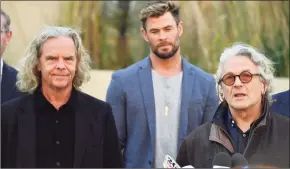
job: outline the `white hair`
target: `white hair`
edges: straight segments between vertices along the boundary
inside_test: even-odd
[[[258,50],[251,46],[243,43],[236,43],[231,46],[225,49],[221,55],[219,62],[219,65],[216,73],[217,81],[219,82],[223,75],[223,67],[226,61],[233,57],[247,56],[258,67],[258,70],[262,77],[265,81],[267,86],[266,94],[265,95],[269,102],[273,101],[272,100],[270,93],[272,91],[274,75],[275,70],[273,66],[273,62],[269,59],[262,53],[258,51]],[[221,96],[222,95],[221,90],[219,90],[219,95]]]

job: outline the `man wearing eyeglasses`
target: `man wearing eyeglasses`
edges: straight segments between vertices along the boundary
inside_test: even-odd
[[[6,64],[3,60],[3,54],[7,45],[8,45],[10,41],[12,36],[12,32],[10,29],[10,18],[1,8],[1,36],[0,63],[0,73],[1,95],[0,102],[1,104],[7,101],[15,98],[23,94],[16,88],[16,82],[17,70],[10,66]]]
[[[289,168],[289,119],[277,113],[270,113],[269,109],[271,98],[270,93],[274,76],[273,63],[254,48],[245,44],[239,43],[225,49],[221,55],[217,75],[219,94],[222,101],[216,111],[212,121],[204,124],[193,131],[182,143],[176,161],[182,166],[191,165],[197,168],[211,168],[213,160],[216,154],[220,152],[225,152],[232,156],[235,153],[242,153],[250,165],[262,165],[283,168]]]

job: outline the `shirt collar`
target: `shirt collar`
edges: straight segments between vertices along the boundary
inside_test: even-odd
[[[233,120],[234,122],[234,124],[237,125],[236,121],[234,120],[231,114],[230,109],[228,109],[227,114],[226,121],[228,126],[231,126],[232,122]],[[259,118],[251,123],[250,128],[255,127],[252,125],[257,124],[262,120],[266,113],[263,111],[262,112],[262,113]]]
[[[54,109],[54,106],[46,99],[41,90],[41,87],[37,87],[34,94],[35,96],[36,109],[39,110],[45,108],[49,107],[47,106],[52,106]],[[75,88],[73,87],[70,98],[69,99],[65,105],[66,105],[73,109],[76,108],[77,98],[77,92]]]
[[[3,72],[3,59],[1,55],[0,57],[0,63],[1,67],[0,68],[1,70],[0,71],[2,76]]]

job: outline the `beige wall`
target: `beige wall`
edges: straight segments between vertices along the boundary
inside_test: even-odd
[[[58,19],[59,11],[60,4],[64,2],[56,1],[41,1],[43,2],[37,1],[1,1],[1,8],[10,16],[11,20],[11,28],[13,32],[11,43],[7,47],[3,57],[6,62],[16,67],[19,61],[19,60],[23,54],[25,49],[28,44],[33,38],[41,29],[45,25],[56,24]]]

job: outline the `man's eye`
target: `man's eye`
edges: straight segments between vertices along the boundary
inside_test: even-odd
[[[53,57],[48,57],[47,60],[55,60],[57,58]]]

